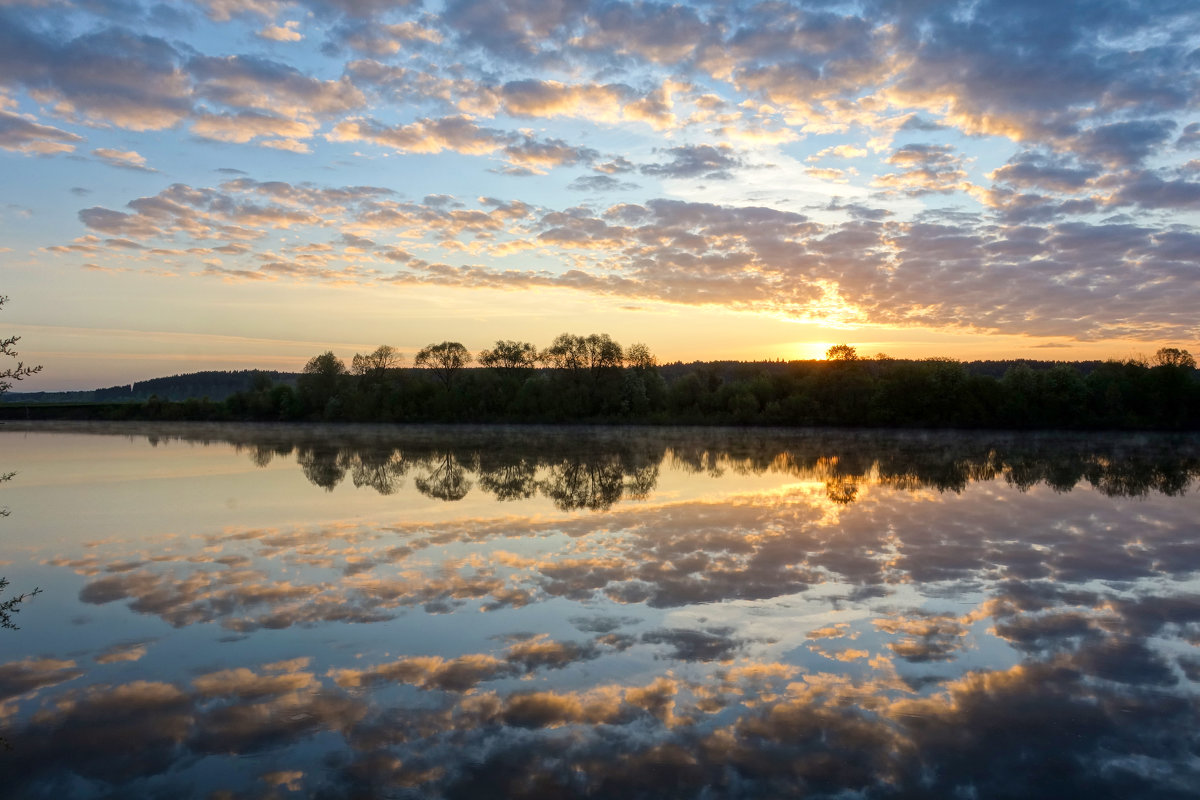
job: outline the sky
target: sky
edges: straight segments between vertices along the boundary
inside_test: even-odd
[[[90,388],[203,369],[300,369],[311,356],[331,349],[344,359],[389,343],[410,358],[425,344],[454,339],[476,352],[504,338],[547,346],[559,333],[607,333],[623,345],[643,341],[662,361],[816,358],[836,342],[896,357],[1125,359],[1174,345],[1200,353],[1200,11],[1194,1],[899,0],[660,3],[613,0],[194,0],[190,2],[0,0],[0,296],[0,334],[21,334],[21,358],[45,366],[22,390]]]

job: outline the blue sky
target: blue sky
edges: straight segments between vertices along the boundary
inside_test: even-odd
[[[386,342],[408,353],[428,343],[455,338],[475,351],[505,337],[547,344],[558,333],[608,332],[621,343],[645,342],[663,359],[816,357],[836,341],[896,356],[1123,358],[1170,345],[1200,350],[1200,12],[1189,2],[783,2],[761,3],[499,2],[395,3],[364,0],[147,3],[0,0],[0,293],[8,295],[0,330],[22,334],[22,356],[47,368],[22,388],[80,388],[207,368],[294,368],[327,348],[346,358]]]

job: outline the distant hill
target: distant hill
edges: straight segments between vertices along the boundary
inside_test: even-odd
[[[223,401],[233,393],[251,390],[258,380],[268,380],[273,383],[295,385],[298,373],[263,370],[242,370],[238,371],[204,371],[151,379],[130,384],[86,391],[44,392],[11,392],[0,397],[0,402],[12,404],[115,402],[142,402],[154,395],[160,399],[177,401],[206,398],[215,402]]]

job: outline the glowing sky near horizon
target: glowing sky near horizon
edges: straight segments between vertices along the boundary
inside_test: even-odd
[[[409,355],[426,343],[454,339],[476,351],[506,337],[546,345],[559,333],[607,332],[621,343],[646,342],[661,360],[812,358],[837,341],[896,356],[1121,358],[1169,345],[1200,350],[1200,15],[1193,2],[717,2],[673,4],[613,0],[390,2],[379,0],[197,0],[190,2],[0,0],[0,293],[11,297],[0,316],[0,333],[21,333],[21,356],[46,368],[19,389],[89,388],[198,369],[295,368],[327,348],[346,358],[387,342]]]

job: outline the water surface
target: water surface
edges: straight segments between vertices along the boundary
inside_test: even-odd
[[[15,617],[21,631],[0,631],[0,733],[12,749],[0,754],[0,787],[17,797],[1069,797],[1193,797],[1200,782],[1200,583],[1200,440],[1178,437],[587,429],[8,426],[0,427],[0,470],[19,473],[0,490],[3,567],[14,589],[43,588]]]

